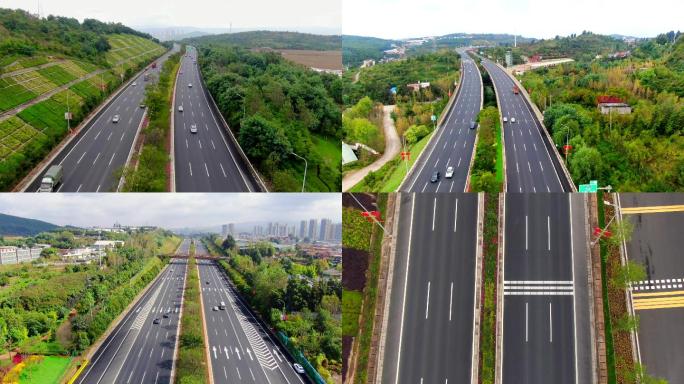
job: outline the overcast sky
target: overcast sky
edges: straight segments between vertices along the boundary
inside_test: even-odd
[[[299,220],[313,218],[329,218],[336,222],[341,221],[341,194],[331,193],[317,193],[293,194],[287,193],[236,193],[232,194],[212,193],[195,193],[191,194],[173,193],[136,193],[76,194],[65,193],[51,194],[36,194],[6,193],[0,195],[0,213],[41,220],[60,225],[71,225],[84,227],[95,226],[111,226],[116,222],[126,225],[154,225],[166,228],[199,227],[213,226],[228,223],[235,223],[276,221],[294,223]]]
[[[343,0],[343,34],[399,39],[402,38],[441,35],[460,32],[473,33],[507,33],[538,38],[551,38],[557,35],[563,36],[588,30],[599,34],[618,34],[642,37],[649,37],[671,30],[684,30],[684,6],[681,0],[660,0],[653,2],[630,0],[615,1],[597,0],[486,0]]]
[[[334,28],[339,32],[341,24],[341,0],[121,0],[0,0],[0,8],[22,8],[36,14],[39,3],[43,17],[52,14],[77,18],[81,21],[85,18],[92,18],[109,22],[120,22],[129,26],[188,26],[208,28],[228,28],[231,21],[233,28],[272,29],[293,28],[290,30],[310,30],[314,28]]]

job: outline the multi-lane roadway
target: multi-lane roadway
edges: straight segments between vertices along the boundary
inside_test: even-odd
[[[595,382],[592,358],[591,315],[591,304],[589,299],[587,269],[587,245],[584,195],[556,194],[541,194],[507,194],[505,198],[505,218],[503,267],[503,337],[503,342],[500,370],[501,383],[525,383],[529,384],[562,383],[584,383]]]
[[[261,187],[249,171],[249,166],[240,155],[236,144],[227,135],[220,117],[210,105],[207,93],[201,80],[197,60],[197,50],[189,45],[185,54],[181,59],[181,65],[175,91],[174,120],[174,150],[175,190],[179,192],[249,192],[260,191]],[[178,110],[182,105],[183,111]]]
[[[156,68],[149,68],[127,85],[82,129],[77,137],[63,149],[45,169],[58,164],[63,166],[63,180],[56,191],[61,192],[112,192],[118,189],[121,180],[115,173],[126,164],[133,149],[134,143],[146,109],[141,106],[145,98],[145,86],[150,82],[156,81],[162,66],[168,56],[179,50],[175,47],[157,60]],[[43,175],[41,174],[26,188],[27,192],[37,192]],[[116,114],[119,118],[118,123],[112,122]],[[149,74],[149,80],[144,81],[144,74]]]
[[[684,383],[684,367],[681,363],[684,350],[682,342],[684,333],[684,268],[682,230],[684,226],[684,194],[679,193],[661,194],[618,194],[621,219],[631,221],[634,225],[632,239],[624,244],[627,258],[645,267],[647,275],[645,280],[633,283],[630,292],[632,306],[639,320],[636,344],[637,348],[637,358],[645,367],[646,372],[656,377],[664,378],[670,383]]]
[[[410,192],[462,192],[466,191],[470,165],[475,143],[476,131],[471,124],[477,121],[477,117],[482,106],[482,79],[477,65],[464,50],[460,50],[462,66],[462,82],[455,100],[447,114],[444,122],[433,135],[437,135],[429,141],[428,147],[424,149],[425,153],[413,166],[413,170],[409,177],[402,184],[400,190]],[[431,182],[432,174],[440,171],[440,180],[436,182]],[[448,167],[453,167],[453,177],[449,178],[444,177]]]
[[[308,383],[306,377],[295,372],[289,357],[268,334],[241,300],[226,276],[212,260],[198,260],[197,264],[199,271],[202,297],[213,379],[215,383],[278,383],[299,384]],[[196,242],[196,255],[208,255],[207,250],[201,242]]]
[[[473,352],[475,312],[475,296],[476,256],[478,240],[478,194],[457,194],[401,193],[401,206],[391,294],[381,383],[477,383],[477,353]]]
[[[174,357],[177,346],[177,338],[187,266],[186,260],[175,260],[170,263],[157,279],[95,352],[89,364],[75,382],[79,384],[120,383],[170,383],[175,366]],[[187,240],[184,244],[186,251],[188,245]]]
[[[541,124],[526,103],[522,92],[516,94],[512,91],[515,84],[505,71],[490,60],[483,58],[482,64],[489,74],[494,84],[498,99],[500,115],[508,121],[503,123],[507,185],[505,191],[512,192],[530,193],[543,192],[570,192],[568,181],[564,182],[560,179],[565,177],[563,172],[557,169],[552,159],[553,155],[547,147],[541,133]]]

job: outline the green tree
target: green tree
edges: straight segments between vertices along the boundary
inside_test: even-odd
[[[267,159],[270,155],[279,160],[284,159],[289,156],[292,151],[292,147],[289,141],[277,124],[274,123],[259,115],[255,115],[244,120],[239,135],[239,140],[242,147],[250,158],[260,161]]]
[[[610,282],[616,287],[620,289],[625,289],[630,286],[631,283],[644,280],[647,276],[646,271],[644,266],[633,261],[628,260],[626,264],[618,268]]]

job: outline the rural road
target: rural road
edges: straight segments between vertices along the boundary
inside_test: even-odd
[[[401,142],[390,113],[395,110],[395,105],[385,105],[383,108],[383,122],[385,141],[385,150],[382,156],[377,160],[371,164],[361,169],[349,173],[343,177],[342,186],[342,191],[345,192],[361,181],[369,172],[378,170],[389,161],[393,159],[399,152],[401,148]]]

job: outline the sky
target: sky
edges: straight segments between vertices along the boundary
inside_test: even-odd
[[[291,223],[312,218],[328,218],[336,222],[341,222],[341,194],[333,193],[234,193],[230,194],[218,193],[130,193],[78,194],[63,193],[55,194],[34,194],[6,193],[0,195],[0,213],[46,221],[58,225],[72,225],[82,227],[109,227],[118,222],[123,225],[152,225],[171,229],[175,228],[216,226],[227,223],[246,223],[276,221]]]
[[[0,0],[0,8],[21,8],[36,14],[39,4],[43,17],[51,14],[77,18],[81,22],[85,18],[92,18],[108,22],[120,22],[131,27],[188,26],[203,28],[229,28],[231,21],[233,28],[264,29],[280,29],[287,28],[294,31],[326,28],[333,28],[339,33],[341,22],[341,0],[163,0]]]
[[[342,25],[343,34],[398,39],[410,37],[437,36],[452,33],[507,33],[537,38],[552,38],[557,35],[564,36],[574,33],[580,34],[584,30],[600,34],[618,34],[640,37],[652,37],[671,30],[684,30],[684,3],[680,0],[659,0],[653,3],[635,0],[608,1],[604,0],[396,0],[343,0]]]

